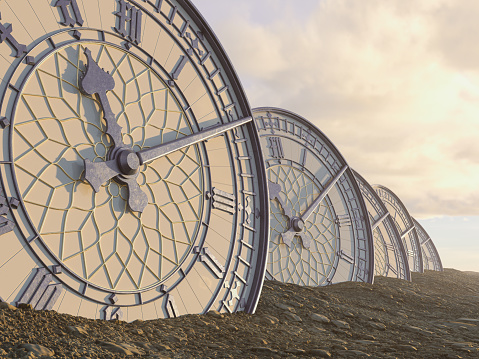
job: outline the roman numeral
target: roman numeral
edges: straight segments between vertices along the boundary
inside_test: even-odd
[[[141,30],[142,14],[141,10],[127,3],[123,0],[119,0],[120,10],[114,14],[119,18],[118,22],[118,26],[114,29],[124,37],[127,37],[132,43],[139,44],[141,41]]]
[[[31,304],[35,310],[51,310],[63,290],[62,284],[50,284],[53,276],[49,272],[47,268],[38,268],[36,273],[21,297],[18,303],[22,303]]]
[[[349,263],[352,264],[354,263],[354,258],[349,255],[342,250],[338,253],[338,254],[340,258]]]
[[[270,152],[271,157],[276,158],[283,159],[284,157],[284,152],[282,144],[281,139],[280,137],[268,137]]]
[[[235,205],[236,196],[223,191],[213,187],[212,191],[213,195],[207,192],[207,198],[212,198],[212,204],[213,208],[222,210],[227,212],[231,214],[235,214],[236,203]]]
[[[214,256],[211,252],[206,246],[204,249],[203,247],[203,254],[199,254],[199,260],[205,264],[218,279],[220,279],[224,277],[225,269]],[[200,253],[200,251],[199,247],[195,247],[194,249],[194,253]]]
[[[167,294],[165,302],[164,307],[167,313],[169,319],[170,318],[175,318],[179,316],[179,312],[174,299],[173,295],[169,294]]]
[[[309,152],[305,149],[302,149],[302,154],[301,165],[304,169],[305,165],[307,156],[307,152]]]
[[[65,26],[69,26],[74,27],[75,23],[82,27],[84,22],[76,0],[58,0],[55,5],[55,7],[59,7],[62,14],[64,21],[60,23]],[[70,5],[74,16],[74,18],[71,17],[69,7]]]
[[[121,320],[123,317],[123,313],[120,307],[113,307],[107,306],[107,307],[103,309],[103,319],[108,321],[113,320]]]
[[[2,24],[0,22],[0,43],[2,43],[6,40],[16,51],[15,57],[19,57],[26,53],[27,51],[26,45],[20,44],[17,41],[12,35],[12,31],[13,29],[11,24],[7,25],[6,27]],[[0,16],[0,21],[1,19],[1,14]]]
[[[14,222],[10,220],[3,216],[9,211],[9,208],[5,197],[1,196],[0,197],[0,235],[2,235],[12,231],[15,226]],[[13,207],[13,202],[12,205]]]
[[[188,59],[187,57],[182,55],[176,65],[173,71],[170,75],[171,75],[172,79],[177,80],[181,72],[188,61]]]
[[[345,214],[341,215],[338,215],[335,221],[335,223],[339,225],[340,227],[347,226],[351,226],[352,224],[351,218],[350,218],[349,214]]]

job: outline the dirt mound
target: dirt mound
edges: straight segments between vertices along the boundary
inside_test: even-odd
[[[141,356],[151,358],[350,358],[479,358],[479,274],[447,269],[443,272],[427,271],[423,274],[413,273],[413,282],[381,277],[376,277],[374,284],[347,282],[324,287],[312,288],[266,281],[256,315],[240,313],[228,315],[211,312],[206,315],[187,315],[174,319],[165,319],[127,323],[123,321],[108,322],[75,317],[50,311],[33,311],[30,307],[16,308],[0,302],[0,358],[30,358],[39,357],[70,358],[113,358]]]

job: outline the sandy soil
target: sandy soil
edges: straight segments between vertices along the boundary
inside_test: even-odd
[[[188,315],[177,318],[127,323],[123,321],[108,322],[75,317],[50,311],[32,311],[29,307],[17,308],[0,302],[0,358],[30,358],[39,357],[70,358],[116,358],[140,356],[147,358],[358,358],[366,357],[377,358],[479,358],[479,273],[463,272],[451,269],[440,272],[427,271],[423,274],[413,273],[413,283],[390,278],[376,277],[374,285],[349,282],[317,288],[286,285],[270,281],[266,282],[256,315],[240,313],[229,315],[212,312],[205,315]]]

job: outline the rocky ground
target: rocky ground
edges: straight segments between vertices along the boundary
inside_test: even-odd
[[[463,272],[451,269],[440,272],[413,273],[413,282],[381,277],[376,277],[374,285],[349,282],[317,288],[266,282],[256,315],[240,314],[226,315],[213,312],[206,315],[187,315],[174,319],[129,322],[119,321],[109,322],[80,318],[49,311],[33,311],[28,308],[16,308],[0,302],[0,358],[26,358],[43,357],[66,358],[118,358],[139,356],[147,358],[370,358],[479,358],[479,273]]]

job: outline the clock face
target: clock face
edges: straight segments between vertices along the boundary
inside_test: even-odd
[[[411,279],[407,256],[399,233],[395,224],[386,207],[374,190],[364,178],[355,171],[353,171],[358,184],[366,204],[374,238],[375,272],[375,276],[383,276],[409,280]]]
[[[372,282],[374,273],[374,258],[372,236],[367,211],[357,184],[351,171],[342,156],[327,138],[313,125],[299,116],[288,111],[274,108],[257,108],[253,112],[261,139],[261,144],[266,163],[270,201],[270,225],[271,229],[267,270],[267,278],[287,283],[314,286],[346,281],[357,281]]]
[[[0,172],[2,181],[0,229],[0,296],[4,301],[30,303],[37,309],[53,309],[60,312],[94,318],[131,320],[170,317],[213,310],[254,312],[262,286],[266,262],[269,227],[264,219],[269,211],[265,171],[258,137],[247,101],[234,71],[216,38],[198,12],[188,1],[60,0],[52,2],[34,2],[27,8],[19,2],[5,1],[0,4],[2,42],[0,48],[3,63],[2,84]]]
[[[442,263],[438,252],[433,242],[428,234],[423,227],[417,220],[413,218],[414,225],[418,234],[422,253],[424,269],[426,270],[443,271]]]
[[[423,273],[423,260],[418,236],[413,221],[406,208],[396,195],[386,187],[378,185],[373,185],[373,187],[379,197],[383,202],[389,212],[389,216],[393,219],[402,240],[402,242],[408,258],[408,263],[410,271]]]

